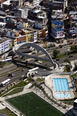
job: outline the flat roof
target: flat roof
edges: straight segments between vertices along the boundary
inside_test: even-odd
[[[53,1],[53,3],[65,3],[62,1]]]
[[[73,15],[77,14],[77,11],[71,11],[70,10],[69,15],[73,14]]]
[[[5,16],[11,18],[15,18],[17,17],[10,15]]]
[[[7,14],[3,11],[0,11],[0,15],[5,15]]]
[[[38,13],[42,10],[38,10],[37,9],[33,10],[35,13]]]
[[[11,4],[10,1],[6,1],[1,4],[5,5],[10,5]]]
[[[10,39],[11,38],[4,37],[0,37],[0,43],[4,42],[5,41]]]
[[[1,18],[5,19],[7,17],[1,16],[0,17]]]
[[[21,31],[28,32],[33,30],[26,29]]]
[[[77,103],[77,99],[73,101],[75,102],[76,103]]]
[[[42,18],[43,19],[47,17],[42,16],[38,16],[38,18]]]

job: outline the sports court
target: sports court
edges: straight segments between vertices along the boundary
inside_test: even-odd
[[[7,100],[11,105],[12,103],[12,107],[13,106],[26,116],[62,116],[63,114],[48,103],[32,92],[28,93],[23,95],[8,99]]]

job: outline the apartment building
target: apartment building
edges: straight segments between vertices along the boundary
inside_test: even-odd
[[[64,30],[64,26],[63,21],[59,20],[54,20],[53,22],[52,20],[51,31],[51,35],[56,39],[60,39],[65,37]]]
[[[16,31],[18,30],[8,31],[7,33],[7,37],[10,37],[12,40],[12,45],[15,46],[18,44],[28,42],[33,42],[37,41],[37,32],[36,31],[32,31],[27,29],[25,31],[24,29],[22,30]]]
[[[0,37],[0,54],[5,53],[6,52],[12,48],[12,40],[10,38],[4,37]]]

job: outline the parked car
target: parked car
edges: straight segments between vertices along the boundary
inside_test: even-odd
[[[25,69],[22,69],[22,71],[25,71]]]
[[[56,59],[56,61],[59,61],[61,59]]]
[[[16,75],[14,73],[10,73],[9,75],[8,73],[8,76],[13,77]]]
[[[59,48],[62,48],[62,45],[59,45]]]
[[[70,55],[69,58],[74,56],[72,55]]]

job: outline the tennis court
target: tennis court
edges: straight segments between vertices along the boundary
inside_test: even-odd
[[[19,96],[13,98],[7,99],[7,101],[20,111],[26,116],[62,116],[63,114],[48,103],[32,92],[30,93],[29,93]]]

